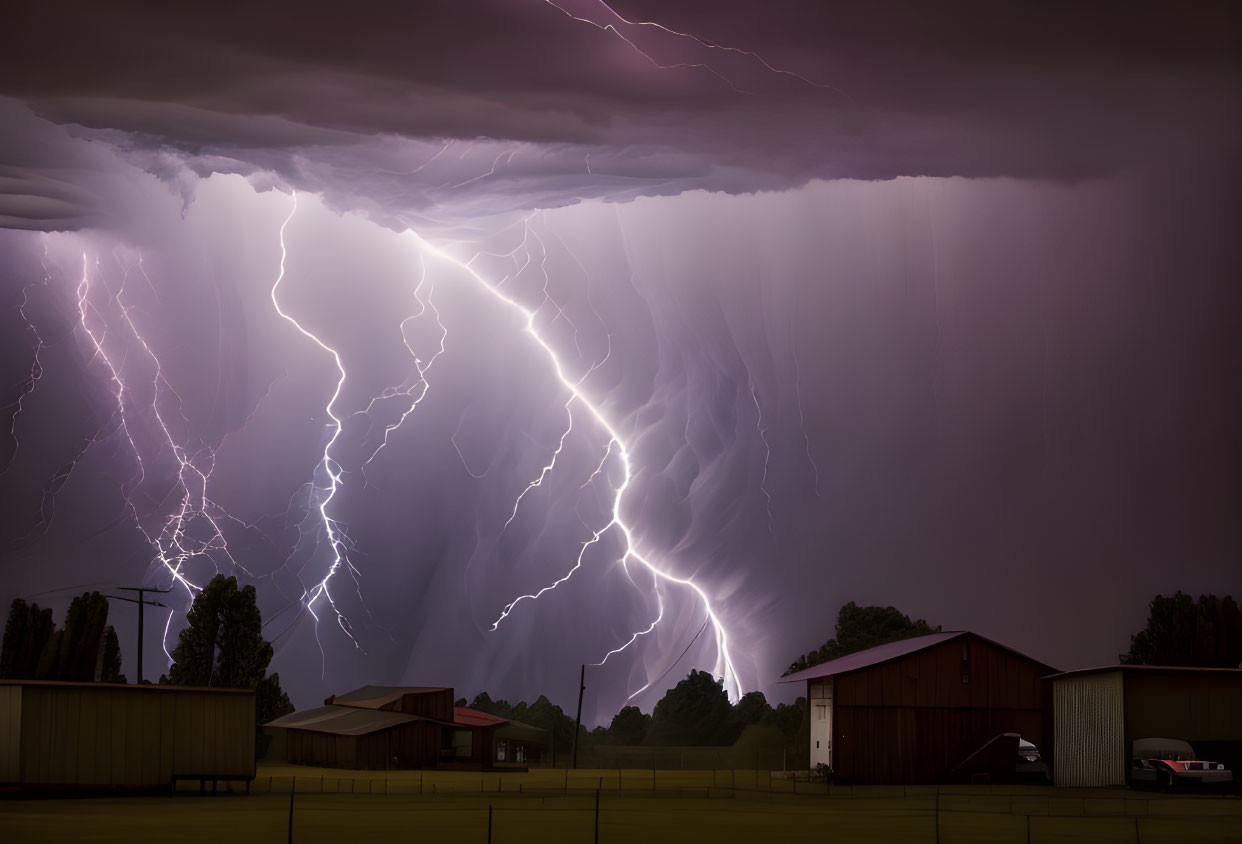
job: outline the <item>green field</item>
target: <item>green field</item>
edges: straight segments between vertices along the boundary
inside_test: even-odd
[[[650,844],[666,842],[936,842],[966,842],[1242,842],[1242,799],[1138,794],[1122,790],[1056,790],[1044,787],[888,787],[826,788],[823,783],[792,783],[765,771],[656,771],[653,791],[651,770],[595,771],[534,770],[529,773],[395,772],[389,775],[299,767],[262,767],[252,794],[59,800],[0,800],[0,842],[153,841],[182,842],[285,842],[291,789],[294,783],[294,840],[300,844],[396,841],[487,842],[490,805],[493,842],[593,842],[596,792],[599,788],[599,841]]]

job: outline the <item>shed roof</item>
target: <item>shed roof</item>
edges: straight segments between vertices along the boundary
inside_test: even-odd
[[[431,720],[407,714],[331,704],[289,714],[268,722],[264,726],[297,729],[339,735],[365,735],[420,720]]]
[[[160,691],[173,693],[200,692],[230,694],[255,694],[254,690],[219,687],[188,686],[163,683],[159,684],[143,683],[115,683],[72,681],[59,681],[16,679],[0,679],[0,685],[6,685],[72,688],[94,690]]]
[[[357,708],[378,709],[403,697],[404,695],[445,691],[447,687],[395,686],[382,686],[368,685],[345,694],[335,696],[332,700],[334,704],[341,704]]]
[[[962,637],[975,638],[1048,668],[1045,664],[1013,649],[969,631],[945,631],[888,643],[841,657],[780,678],[779,682],[785,683],[798,682],[851,672],[883,663]]]
[[[1095,673],[1118,671],[1132,673],[1142,673],[1146,672],[1195,675],[1205,673],[1217,674],[1235,677],[1242,681],[1242,668],[1228,668],[1184,666],[1119,665],[1092,667],[1057,673],[1044,678],[1051,679]]]

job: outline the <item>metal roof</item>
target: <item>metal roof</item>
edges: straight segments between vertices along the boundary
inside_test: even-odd
[[[1092,667],[1057,673],[1048,676],[1043,679],[1054,679],[1069,676],[1118,671],[1123,672],[1162,672],[1175,674],[1180,673],[1213,673],[1242,678],[1242,668],[1228,668],[1185,666],[1162,666],[1121,664],[1117,665]]]
[[[357,708],[378,709],[403,697],[404,695],[445,691],[447,687],[385,686],[368,685],[345,694],[334,696],[332,700],[333,704],[342,704]]]
[[[0,685],[55,687],[64,687],[85,689],[178,692],[203,692],[254,695],[254,690],[219,687],[212,687],[177,685],[164,683],[160,684],[142,683],[115,683],[72,681],[57,681],[18,679],[0,679]]]
[[[508,723],[506,719],[466,707],[454,707],[454,726],[485,727]]]
[[[365,735],[420,720],[431,720],[407,714],[346,706],[326,705],[317,708],[295,712],[268,722],[264,726],[297,729],[339,735]]]
[[[934,646],[961,636],[966,635],[966,630],[931,634],[892,642],[844,656],[809,668],[781,678],[779,682],[785,683],[798,682],[845,673],[872,666]]]
[[[844,656],[780,678],[778,682],[786,683],[803,681],[847,673],[893,660],[960,637],[968,636],[1028,660],[1054,672],[1052,667],[1014,649],[970,631],[947,631],[892,642]]]

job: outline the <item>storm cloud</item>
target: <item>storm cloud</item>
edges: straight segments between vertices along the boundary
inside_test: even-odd
[[[719,657],[695,594],[618,560],[623,548],[614,531],[592,548],[570,580],[492,626],[502,608],[562,577],[607,518],[621,467],[581,405],[566,435],[567,391],[507,298],[534,312],[533,325],[631,447],[634,477],[622,511],[642,549],[705,590],[729,632],[740,685],[769,690],[784,664],[825,640],[842,601],[889,603],[948,628],[972,628],[1066,668],[1113,659],[1156,591],[1236,591],[1241,586],[1242,380],[1238,173],[1240,17],[1230,3],[1203,3],[1187,14],[1170,4],[614,3],[629,25],[599,2],[482,1],[406,4],[33,4],[14,10],[0,38],[0,187],[5,415],[2,598],[67,601],[67,587],[166,577],[146,538],[166,520],[178,489],[176,451],[159,443],[159,407],[185,451],[205,466],[242,575],[258,582],[282,678],[300,705],[360,683],[409,680],[570,702],[579,662],[597,662],[664,612],[662,624],[591,675],[588,711],[604,719],[646,682],[645,707],[691,666],[712,668]],[[330,507],[354,544],[332,594],[348,624],[310,624],[298,600],[329,569],[313,518],[337,371],[332,358],[279,315],[275,302],[338,353],[347,373],[331,408],[344,423],[331,451],[344,480]],[[123,362],[128,418],[100,357]],[[140,475],[122,420],[149,450]],[[559,448],[556,470],[513,506]],[[193,578],[222,565],[204,555]]]

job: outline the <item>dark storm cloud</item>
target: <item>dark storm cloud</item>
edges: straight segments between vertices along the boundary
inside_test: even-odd
[[[89,127],[78,133],[116,145],[130,160],[174,183],[212,172],[276,171],[291,186],[324,193],[336,207],[365,210],[388,225],[470,219],[520,208],[557,206],[596,196],[620,200],[698,188],[736,192],[799,185],[812,178],[888,178],[904,175],[952,175],[1074,179],[1112,174],[1157,156],[1175,160],[1236,143],[1239,17],[1231,4],[1197,4],[1194,14],[1173,15],[1161,4],[836,4],[808,3],[620,4],[617,10],[633,19],[652,17],[716,43],[754,48],[771,62],[831,88],[765,70],[756,60],[647,27],[621,25],[595,0],[561,3],[442,0],[429,3],[298,4],[32,4],[16,10],[0,45],[0,92],[24,99],[49,120]],[[730,83],[699,67],[656,68],[615,34],[573,19],[565,11],[612,24],[661,64],[708,63]]]
[[[632,438],[637,462],[632,513],[641,544],[705,586],[733,635],[746,686],[767,688],[785,663],[830,635],[832,611],[843,601],[890,603],[947,627],[971,627],[1064,667],[1112,659],[1156,590],[1237,591],[1242,467],[1238,218],[1238,15],[1232,4],[1124,4],[624,2],[617,9],[759,53],[831,90],[763,69],[755,60],[644,27],[621,29],[663,64],[709,62],[746,94],[699,67],[657,69],[618,38],[537,0],[376,4],[39,3],[7,10],[0,41],[0,227],[83,232],[0,237],[5,384],[32,385],[33,353],[44,372],[20,414],[6,393],[7,440],[0,541],[23,537],[49,479],[114,412],[110,381],[78,320],[76,292],[86,276],[133,373],[149,386],[143,351],[115,311],[124,294],[184,401],[187,433],[219,450],[212,492],[263,531],[238,531],[235,548],[259,577],[282,676],[300,705],[363,682],[411,680],[572,702],[579,663],[598,659],[653,618],[652,594],[627,581],[610,544],[553,597],[488,630],[503,604],[562,575],[609,499],[583,487],[603,445],[581,425],[562,464],[505,531],[515,495],[539,473],[565,424],[556,382],[514,316],[461,271],[437,264],[428,277],[450,338],[426,402],[362,480],[359,464],[400,401],[367,416],[368,401],[414,376],[399,321],[416,308],[417,254],[408,226],[464,258],[488,249],[474,267],[528,306],[555,299],[542,313],[552,344],[581,372],[607,356],[585,385]],[[90,450],[58,498],[56,523],[4,561],[3,600],[93,580],[131,582],[152,557],[116,491],[133,467],[121,436]],[[324,448],[333,361],[276,314],[270,295],[288,246],[284,303],[343,352],[344,488],[331,506],[359,544],[359,581],[341,576],[336,594],[368,651],[360,655],[325,615],[322,644],[289,607],[329,562],[313,552],[286,565],[301,535],[294,512]],[[709,641],[671,667],[703,621],[696,600],[671,591],[668,624],[591,679],[587,708],[607,717],[643,681],[713,664]],[[441,336],[426,311],[409,329],[424,362]],[[594,0],[565,0],[570,13],[609,19]],[[518,273],[522,233],[541,238]],[[166,452],[146,483],[168,484]],[[556,207],[522,227],[513,212]],[[142,517],[163,516],[157,489]]]

